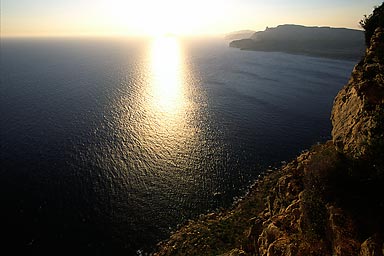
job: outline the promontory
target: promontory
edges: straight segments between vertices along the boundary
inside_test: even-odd
[[[255,32],[251,37],[237,40],[230,42],[230,47],[239,48],[245,50],[282,52],[294,54],[299,54],[320,57],[353,60],[358,60],[364,55],[364,33],[360,30],[342,28],[320,27],[310,27],[299,25],[280,25],[273,28],[267,28],[263,31]]]

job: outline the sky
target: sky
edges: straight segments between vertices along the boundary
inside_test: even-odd
[[[24,36],[153,36],[170,33],[181,35],[217,35],[239,30],[248,29],[257,31],[283,24],[298,24],[312,26],[323,26],[342,27],[359,29],[359,22],[365,14],[371,14],[373,7],[381,4],[383,0],[249,0],[111,0],[0,0],[1,13],[0,36],[5,37]]]

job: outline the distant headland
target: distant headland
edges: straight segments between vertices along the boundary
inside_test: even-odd
[[[360,30],[342,28],[320,27],[310,27],[299,25],[286,24],[271,28],[267,28],[263,31],[253,33],[250,37],[236,40],[230,42],[229,46],[243,50],[281,52],[319,57],[353,60],[358,60],[363,56],[365,47],[364,40],[364,32]]]

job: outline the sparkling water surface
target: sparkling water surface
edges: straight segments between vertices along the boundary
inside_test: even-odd
[[[236,197],[243,195],[250,184],[269,166],[278,166],[281,160],[289,160],[314,143],[329,139],[331,126],[329,119],[333,98],[348,79],[355,62],[292,55],[280,53],[247,52],[229,48],[227,42],[219,40],[184,40],[168,37],[150,40],[116,39],[2,39],[0,59],[1,171],[0,187],[2,207],[3,232],[9,237],[3,242],[15,248],[39,252],[80,252],[97,255],[134,255],[139,251],[149,252],[158,241],[165,238],[179,224],[200,214],[230,205]]]

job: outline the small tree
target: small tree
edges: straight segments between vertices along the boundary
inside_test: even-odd
[[[381,27],[384,28],[384,1],[381,6],[375,8],[372,14],[368,15],[370,16],[365,15],[363,19],[359,22],[360,26],[365,30],[365,41],[367,46],[370,46],[370,40],[375,31],[377,27]]]

